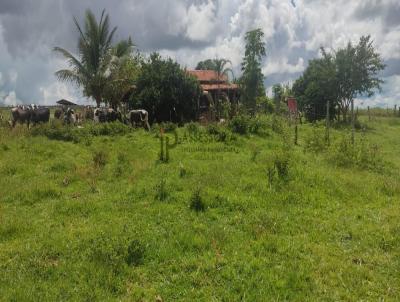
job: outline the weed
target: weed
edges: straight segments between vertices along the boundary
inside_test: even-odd
[[[183,164],[181,162],[179,165],[179,176],[182,178],[186,176],[187,174],[187,172]]]
[[[167,199],[168,195],[166,184],[166,180],[164,178],[159,181],[160,182],[156,185],[155,189],[156,193],[155,195],[155,199],[159,201],[164,201]]]
[[[130,242],[128,246],[127,253],[126,261],[128,265],[135,266],[137,266],[143,263],[145,252],[145,247],[140,241],[135,239]]]
[[[229,126],[232,132],[235,133],[242,135],[244,135],[248,133],[249,129],[249,119],[247,116],[243,115],[237,115],[229,122]]]
[[[98,151],[95,151],[93,155],[93,162],[95,167],[98,168],[104,168],[104,167],[107,163],[107,161],[108,157],[106,152],[102,150]]]
[[[191,209],[197,212],[203,212],[206,210],[206,206],[202,199],[200,189],[196,189],[193,193],[190,200],[190,206],[189,204],[190,209]]]

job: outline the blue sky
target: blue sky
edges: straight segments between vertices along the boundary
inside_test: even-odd
[[[92,101],[82,97],[81,90],[68,84],[58,82],[54,75],[55,70],[65,67],[65,62],[50,51],[55,46],[62,46],[73,52],[76,48],[76,33],[72,20],[73,16],[82,19],[85,9],[91,8],[98,16],[104,7],[110,15],[112,24],[118,27],[117,38],[131,37],[143,53],[157,52],[175,59],[183,66],[194,68],[197,62],[208,58],[223,57],[231,60],[237,76],[240,75],[240,65],[244,50],[244,36],[246,31],[261,27],[265,33],[267,56],[263,64],[266,86],[270,87],[275,83],[288,83],[297,78],[305,69],[309,59],[317,57],[320,45],[332,50],[341,47],[350,40],[356,43],[361,35],[371,34],[378,50],[388,66],[381,76],[385,81],[382,93],[366,100],[359,100],[357,104],[387,106],[400,105],[400,0],[354,0],[350,1],[294,0],[137,0],[34,0],[0,0],[0,103],[10,104],[25,103],[53,104],[61,97],[88,104]]]

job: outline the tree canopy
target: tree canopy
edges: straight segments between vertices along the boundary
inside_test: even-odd
[[[363,96],[372,96],[376,91],[381,89],[382,80],[380,79],[379,74],[385,67],[380,54],[376,52],[370,36],[362,36],[357,45],[353,45],[350,41],[345,47],[329,53],[323,48],[321,48],[322,57],[310,61],[309,65],[301,77],[297,79],[293,86],[293,90],[303,108],[306,112],[308,119],[312,120],[325,118],[326,114],[326,107],[329,100],[332,116],[340,112],[346,121],[350,106],[356,97]]]
[[[260,28],[246,33],[245,40],[246,41],[245,54],[242,64],[242,71],[243,73],[241,78],[242,98],[247,107],[255,112],[256,106],[256,98],[265,95],[264,81],[264,77],[262,73],[261,64],[263,59],[266,55],[265,43],[263,42],[264,34]]]
[[[121,58],[132,53],[133,45],[131,39],[121,41],[113,45],[113,40],[117,27],[111,28],[108,14],[103,11],[98,23],[92,11],[87,10],[85,14],[84,28],[81,27],[78,21],[74,17],[74,22],[79,33],[78,46],[78,55],[77,57],[68,51],[60,47],[55,47],[54,51],[59,53],[66,58],[70,68],[57,71],[56,75],[60,80],[74,83],[83,88],[83,93],[86,97],[90,97],[94,98],[98,106],[102,103],[111,72],[112,64],[116,62],[118,58]]]
[[[182,69],[179,64],[171,59],[164,59],[157,53],[152,53],[148,59],[143,62],[141,72],[136,83],[136,88],[131,101],[135,107],[146,109],[149,113],[151,119],[158,122],[169,121],[180,123],[197,119],[199,99],[202,92],[198,80]]]

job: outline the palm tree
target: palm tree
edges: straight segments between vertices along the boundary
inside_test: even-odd
[[[110,74],[110,66],[118,58],[131,53],[133,45],[130,39],[122,41],[113,46],[112,41],[117,28],[110,29],[109,15],[103,10],[99,23],[97,21],[93,13],[88,9],[85,14],[84,31],[76,19],[73,19],[79,33],[78,48],[78,57],[76,57],[68,51],[60,47],[55,47],[54,51],[63,55],[69,63],[70,69],[66,69],[60,70],[55,73],[59,80],[73,83],[83,87],[83,94],[87,97],[94,97],[98,108],[103,100],[104,90],[107,84],[107,80]]]

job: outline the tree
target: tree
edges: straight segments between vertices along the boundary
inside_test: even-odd
[[[305,117],[310,121],[320,120],[326,118],[326,108],[329,102],[330,114],[331,118],[336,116],[335,108],[338,103],[336,75],[336,69],[334,59],[331,55],[327,54],[323,48],[321,48],[322,58],[311,60],[307,68],[301,77],[294,82],[292,90],[298,101],[299,106],[305,114]]]
[[[194,120],[197,118],[199,102],[202,91],[197,79],[187,73],[186,70],[182,70],[179,64],[170,59],[164,59],[157,53],[153,53],[142,65],[141,72],[136,83],[136,89],[131,100],[132,104],[138,108],[146,109],[149,113],[152,119],[158,122],[170,121],[178,123]]]
[[[377,53],[374,47],[370,36],[361,36],[359,43],[355,47],[350,41],[346,47],[338,50],[335,55],[336,69],[336,74],[338,86],[339,106],[345,120],[346,120],[350,105],[354,107],[354,99],[358,96],[365,95],[369,97],[373,95],[376,90],[381,90],[381,84],[384,82],[379,78],[379,74],[385,67],[383,61],[379,53]]]
[[[212,59],[208,59],[204,61],[200,61],[197,65],[196,70],[216,70],[216,66],[214,60]]]
[[[264,34],[260,28],[252,31],[247,32],[245,38],[246,43],[245,54],[242,64],[242,70],[243,74],[241,79],[242,95],[244,101],[248,108],[255,112],[256,108],[256,98],[265,95],[264,81],[264,77],[262,73],[261,66],[262,60],[266,55],[265,43],[263,42]]]
[[[330,112],[334,113],[335,107],[338,107],[345,121],[348,121],[348,114],[350,106],[354,107],[354,99],[361,95],[372,96],[376,90],[380,90],[382,81],[379,77],[379,73],[385,68],[383,61],[379,54],[374,48],[370,36],[362,36],[359,42],[355,47],[350,41],[347,46],[331,53],[327,53],[324,48],[321,48],[322,58],[311,60],[308,67],[300,78],[293,84],[293,89],[300,102],[308,112],[313,111],[308,117],[313,120],[325,118],[326,114],[326,108],[329,101]]]
[[[93,13],[88,9],[85,14],[85,26],[83,29],[79,24],[75,17],[74,22],[79,33],[78,46],[78,56],[76,57],[68,51],[60,47],[55,47],[54,51],[59,53],[65,57],[70,65],[70,69],[57,70],[56,75],[59,80],[74,83],[83,88],[83,94],[87,97],[93,97],[98,107],[103,100],[104,93],[110,73],[110,65],[116,58],[120,58],[131,53],[133,45],[130,39],[118,43],[114,46],[112,43],[117,27],[111,29],[108,13],[106,15],[104,9],[98,23]]]
[[[274,84],[272,88],[273,98],[274,100],[276,113],[279,113],[280,111],[280,103],[281,103],[284,92],[284,89],[282,85],[280,84]]]
[[[105,88],[104,93],[104,97],[113,108],[117,108],[121,103],[127,100],[134,91],[136,82],[140,74],[141,66],[141,61],[142,59],[139,54],[134,55],[125,56],[118,58],[111,63],[110,70],[110,74],[108,78],[108,82]]]

